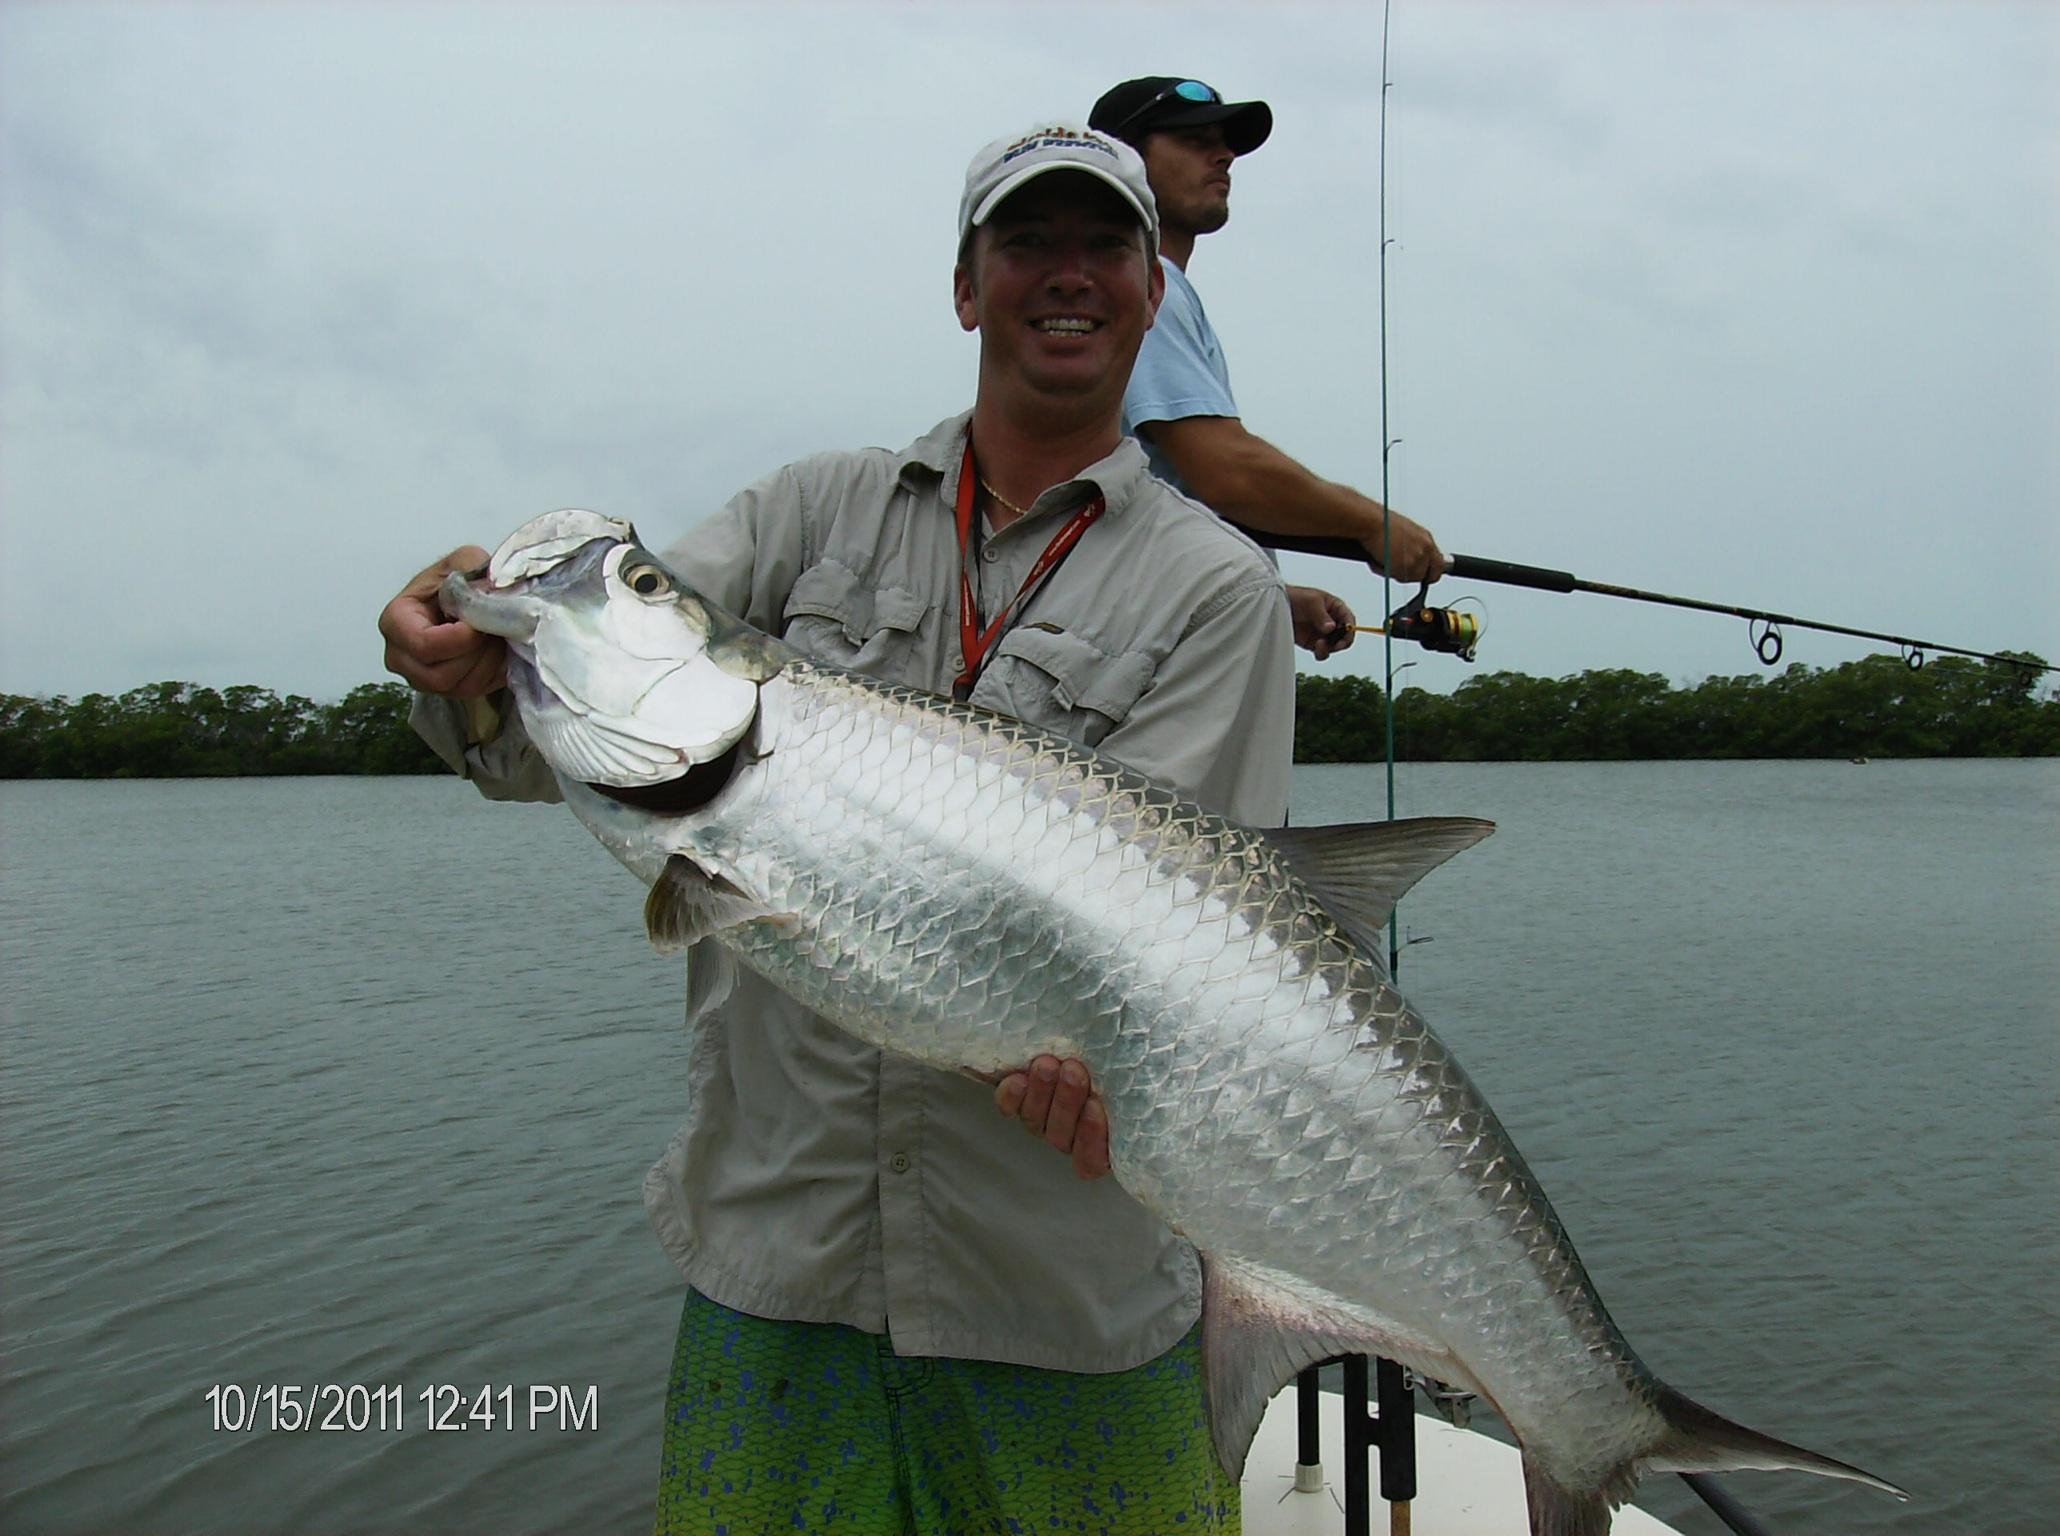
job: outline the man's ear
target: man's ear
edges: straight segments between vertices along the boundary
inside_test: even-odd
[[[955,264],[953,275],[954,306],[962,329],[968,332],[976,331],[978,325],[975,301],[975,287],[970,261]]]
[[[1155,321],[1165,290],[1165,279],[1162,262],[1155,252],[1147,249],[1147,258],[1149,269],[1148,294],[1148,330]]]

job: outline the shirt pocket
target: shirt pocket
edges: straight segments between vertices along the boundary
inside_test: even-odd
[[[783,614],[783,638],[810,658],[903,682],[927,606],[913,591],[896,586],[871,587],[853,569],[826,561],[801,572],[788,595]]]
[[[1153,658],[1140,652],[1110,654],[1089,640],[1065,631],[1033,625],[1010,630],[1000,638],[970,700],[1051,731],[1083,745],[1093,746],[1126,718],[1155,675]]]

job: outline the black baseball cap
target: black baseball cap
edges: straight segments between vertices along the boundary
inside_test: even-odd
[[[1269,137],[1273,121],[1270,107],[1264,102],[1230,103],[1213,87],[1192,78],[1170,76],[1133,79],[1113,87],[1098,99],[1089,117],[1090,127],[1137,145],[1150,131],[1222,123],[1226,143],[1234,154],[1243,155],[1259,147]]]

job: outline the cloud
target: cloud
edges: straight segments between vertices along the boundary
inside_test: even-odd
[[[949,314],[950,219],[965,159],[980,141],[1169,62],[1161,7],[965,7],[576,6],[231,7],[168,2],[134,7],[14,6],[0,18],[0,689],[79,692],[174,676],[329,694],[376,674],[372,614],[412,568],[554,505],[593,504],[666,539],[773,464],[822,447],[904,442],[970,398],[974,351]],[[1397,501],[1466,551],[1582,567],[1608,578],[1914,625],[1929,615],[2011,614],[1985,641],[2060,649],[2050,598],[2025,568],[2053,561],[2060,248],[2049,191],[2060,117],[2040,77],[2060,23],[2037,6],[1773,7],[1403,6],[1395,21],[1389,330]],[[1331,477],[1378,484],[1378,16],[1367,8],[1307,6],[1264,26],[1245,7],[1185,9],[1176,62],[1276,107],[1275,139],[1238,171],[1234,221],[1194,261],[1249,422]],[[1729,638],[1655,630],[1643,656],[1561,600],[1501,629],[1483,662],[1547,672],[1628,662],[1682,675],[1732,664]],[[1947,508],[1971,547],[2012,552],[1993,574],[1930,553]],[[86,595],[68,581],[83,548],[121,582]],[[1850,550],[1881,536],[1903,553],[1855,567]],[[1327,577],[1370,611],[1369,582],[1335,569]],[[1438,659],[1417,675],[1447,688],[1466,674]]]

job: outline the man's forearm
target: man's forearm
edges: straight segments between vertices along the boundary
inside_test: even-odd
[[[1382,511],[1380,504],[1345,485],[1323,479],[1298,461],[1229,418],[1208,418],[1176,423],[1153,423],[1147,429],[1197,497],[1225,517],[1258,529],[1285,534],[1330,534],[1362,539],[1379,533]],[[1210,425],[1197,431],[1204,419]]]
[[[531,743],[510,695],[502,691],[494,708],[480,710],[481,699],[463,700],[416,692],[409,717],[412,728],[449,768],[472,782],[486,799],[557,803],[563,797],[548,764]]]
[[[1442,569],[1442,556],[1429,532],[1400,512],[1385,516],[1380,503],[1345,485],[1323,479],[1286,453],[1246,430],[1234,417],[1201,417],[1145,424],[1142,429],[1163,452],[1194,494],[1225,518],[1257,530],[1281,534],[1342,536],[1359,541],[1377,562],[1382,556],[1384,521],[1393,531],[1399,558],[1396,574],[1407,579],[1434,579]]]

